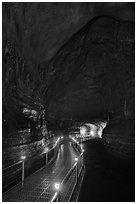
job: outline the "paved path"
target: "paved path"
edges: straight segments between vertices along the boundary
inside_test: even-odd
[[[50,201],[53,196],[55,191],[54,188],[54,183],[57,182],[61,182],[64,178],[74,163],[75,161],[75,157],[78,156],[76,151],[73,148],[70,142],[66,142],[66,143],[61,144],[56,160],[52,162],[47,166],[44,167],[30,176],[26,178],[26,179],[23,186],[20,184],[17,185],[7,192],[3,194],[3,202],[46,202]],[[72,177],[68,187],[66,189],[64,193],[67,197],[67,190],[71,191],[70,190],[74,184],[74,182],[75,174],[74,177]]]

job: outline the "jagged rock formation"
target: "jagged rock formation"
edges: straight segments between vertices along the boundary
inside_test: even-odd
[[[114,116],[118,116],[122,118],[128,117],[134,119],[134,21],[134,4],[130,4],[130,6],[127,10],[125,4],[120,4],[115,15],[115,4],[104,4],[107,6],[102,6],[102,4],[76,4],[26,3],[3,3],[3,88],[3,139],[4,148],[22,144],[22,142],[27,143],[39,141],[46,136],[46,122],[51,120],[55,124],[63,119],[68,120],[73,119],[77,121],[90,120],[96,118],[109,117],[110,113]],[[26,131],[28,136],[24,136],[19,134],[21,130]],[[14,142],[8,143],[14,137]],[[100,13],[102,16],[97,17]],[[109,16],[103,16],[104,14]]]

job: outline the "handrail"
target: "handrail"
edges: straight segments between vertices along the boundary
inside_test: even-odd
[[[2,171],[12,167],[13,166],[14,166],[22,162],[22,160],[19,161],[9,166],[2,169]],[[54,147],[54,146],[47,151],[49,152],[56,147]],[[39,156],[47,153],[48,152],[44,152],[40,154],[39,155]],[[35,155],[34,157],[36,157]],[[30,158],[31,158],[31,157],[30,156]]]
[[[11,165],[2,169],[2,171],[12,167],[13,166],[14,166],[22,162],[23,161],[18,161],[18,162]]]
[[[72,197],[77,184],[77,181],[74,186],[71,194],[68,201],[69,203]],[[78,174],[78,179],[82,171],[83,165],[82,166],[79,173]]]
[[[58,192],[55,192],[55,193],[51,201],[49,202],[54,202],[57,198]]]
[[[67,174],[62,181],[61,184],[61,186],[70,175],[73,171],[77,163],[76,161],[73,166],[72,168],[71,166],[71,168],[68,172]],[[58,195],[58,192],[56,191],[53,197],[50,202],[54,202],[56,199]]]
[[[62,186],[65,181],[71,174],[75,168],[77,164],[77,162],[74,163],[74,164],[68,172],[66,176],[64,178],[61,183]],[[54,202],[56,200],[59,193],[59,192],[56,191],[53,197],[50,202]],[[82,152],[79,157],[80,158],[83,154],[83,152]],[[78,175],[78,178],[80,174],[82,169],[81,169]]]

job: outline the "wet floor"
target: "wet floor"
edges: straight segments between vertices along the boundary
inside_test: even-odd
[[[57,182],[61,183],[70,169],[71,169],[75,162],[75,158],[79,155],[76,151],[72,146],[71,142],[68,141],[61,144],[56,160],[55,160],[47,166],[44,167],[30,176],[26,178],[23,185],[20,184],[20,183],[8,191],[3,194],[3,202],[49,202],[52,198],[55,192],[54,186],[55,182]],[[71,194],[71,192],[73,188],[69,189],[70,185],[72,185],[75,181],[74,178],[71,182],[67,182],[66,187],[64,191],[62,196],[65,202],[68,198]]]
[[[135,168],[133,162],[127,162],[120,160],[112,158],[107,152],[107,150],[103,144],[100,140],[93,140],[84,143],[85,155],[84,159],[86,167],[86,171],[79,198],[79,202],[131,202],[135,200],[135,183],[134,185],[135,177]]]

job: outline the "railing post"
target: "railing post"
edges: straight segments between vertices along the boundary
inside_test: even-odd
[[[27,157],[23,156],[22,157],[22,186],[24,183],[25,171],[24,172],[25,168],[24,169],[25,166],[25,158]]]
[[[60,189],[60,184],[59,183],[55,183],[55,187],[57,198],[56,197],[56,202],[60,202],[60,191],[59,193]]]
[[[46,154],[45,152],[46,156],[46,166],[48,163],[48,148],[46,148]]]
[[[56,202],[60,202],[60,194],[59,191],[57,197]]]
[[[56,146],[54,146],[53,151],[54,155],[53,158],[55,158],[55,150]]]
[[[22,186],[24,183],[24,159],[22,162]]]
[[[78,180],[78,164],[76,162],[76,184]]]
[[[46,166],[48,163],[48,152],[46,152]]]
[[[75,166],[76,170],[76,182],[77,184],[78,176],[78,158],[75,158],[76,164],[76,168]]]

